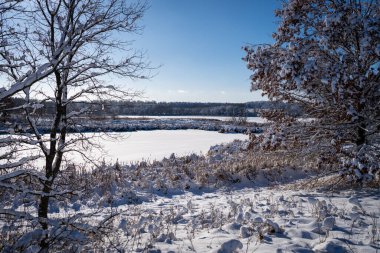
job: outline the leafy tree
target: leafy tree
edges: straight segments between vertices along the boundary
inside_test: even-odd
[[[7,208],[1,208],[0,213],[16,221],[21,218],[25,218],[34,229],[23,236],[13,235],[14,245],[8,251],[18,250],[23,251],[37,243],[40,251],[45,252],[52,248],[52,244],[75,244],[73,240],[81,237],[70,236],[70,230],[76,230],[84,234],[97,232],[94,227],[64,223],[49,217],[49,209],[52,199],[63,199],[77,193],[61,179],[65,168],[63,164],[66,152],[81,151],[80,146],[89,139],[84,136],[68,138],[67,134],[69,126],[75,126],[82,113],[86,112],[87,108],[82,108],[77,111],[69,110],[71,104],[78,100],[85,101],[120,98],[125,99],[138,94],[106,83],[101,77],[107,78],[111,75],[132,78],[145,78],[143,73],[148,67],[140,53],[132,51],[127,40],[121,39],[129,33],[140,31],[139,22],[146,9],[146,3],[119,0],[32,0],[28,1],[9,1],[0,4],[4,16],[9,17],[2,20],[1,27],[11,32],[0,34],[8,37],[0,42],[0,74],[9,83],[0,87],[0,100],[14,96],[23,98],[23,104],[15,109],[23,113],[26,126],[12,126],[9,130],[9,135],[1,138],[0,144],[5,146],[5,155],[0,156],[2,162],[0,166],[0,188],[2,197],[11,196],[16,201]],[[27,212],[15,211],[21,203],[17,202],[19,198],[28,199],[30,206],[37,208],[37,218]],[[54,104],[54,114],[52,119],[41,118],[38,112],[43,108],[42,102],[47,101]],[[46,124],[47,120],[51,125],[50,130],[45,135],[39,131],[39,124]],[[43,158],[44,166],[40,168],[29,165],[30,161]],[[66,228],[59,228],[65,224]]]
[[[358,179],[366,179],[373,178],[379,170],[379,160],[380,144],[379,140],[380,120],[380,38],[380,6],[378,0],[369,1],[353,0],[311,0],[307,1],[290,0],[283,3],[283,8],[275,12],[281,20],[277,32],[272,35],[275,41],[272,45],[245,46],[247,67],[252,71],[251,81],[251,90],[260,90],[271,99],[301,104],[312,122],[301,123],[282,113],[271,113],[270,118],[277,123],[268,133],[264,146],[269,147],[279,146],[294,147],[301,147],[300,152],[317,152],[321,154],[321,163],[339,163],[345,172]]]

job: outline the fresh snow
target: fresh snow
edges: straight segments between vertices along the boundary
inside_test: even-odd
[[[179,195],[170,195],[148,194],[150,200],[137,205],[123,205],[116,207],[121,214],[116,224],[119,228],[119,232],[114,234],[118,241],[123,242],[121,247],[130,252],[219,252],[223,253],[240,252],[321,252],[335,253],[340,252],[359,252],[374,253],[380,251],[379,226],[380,205],[378,191],[367,191],[319,192],[299,190],[289,190],[284,187],[274,188],[265,187],[261,188],[227,188],[211,191],[200,191],[186,192]],[[352,195],[359,199],[364,208],[358,212],[354,211],[354,205],[348,201]],[[131,231],[139,231],[140,245],[132,245]],[[351,216],[353,212],[357,214],[354,221]],[[82,207],[81,211],[86,213],[86,208]],[[152,251],[143,251],[147,249]]]
[[[303,253],[307,252],[332,253],[356,252],[375,253],[380,252],[380,208],[379,189],[345,190],[318,190],[310,187],[310,174],[303,174],[296,170],[284,169],[276,182],[268,179],[269,171],[258,171],[255,179],[246,181],[242,177],[239,183],[230,183],[202,186],[194,184],[188,188],[170,188],[170,182],[166,182],[168,187],[166,191],[157,186],[150,174],[157,173],[158,179],[167,180],[170,179],[161,175],[160,164],[167,166],[171,163],[181,167],[181,158],[172,155],[172,157],[143,168],[136,174],[134,166],[124,166],[125,173],[139,176],[128,179],[118,187],[114,186],[112,197],[112,209],[103,204],[107,197],[95,192],[89,199],[73,204],[73,212],[91,213],[97,206],[102,208],[105,218],[111,211],[120,213],[113,226],[117,228],[109,239],[116,250],[131,252],[208,252],[221,253],[244,252],[294,252]],[[220,154],[224,155],[227,160],[229,155],[243,154],[247,142],[235,142],[211,147],[207,155],[210,168]],[[188,183],[183,175],[177,175],[181,185]],[[176,176],[179,170],[172,169],[172,177]],[[70,211],[70,207],[63,212]],[[288,178],[294,178],[292,182]]]
[[[240,180],[233,182],[228,180],[212,183],[212,169],[217,165],[233,165],[233,156],[244,157],[248,141],[236,141],[223,145],[212,146],[204,159],[194,154],[186,157],[173,156],[151,164],[143,163],[119,167],[109,167],[101,168],[90,173],[100,173],[101,182],[89,186],[88,194],[78,194],[66,202],[51,202],[50,216],[64,219],[84,215],[89,223],[100,221],[114,214],[119,213],[112,223],[111,233],[104,236],[102,243],[105,252],[206,252],[221,253],[244,252],[296,252],[300,253],[311,252],[327,253],[344,252],[355,252],[376,253],[380,251],[380,208],[379,189],[345,190],[323,190],[317,191],[310,187],[310,175],[293,169],[283,169],[277,179],[270,180],[270,169],[257,171],[256,177],[248,180],[242,176],[236,175]],[[209,184],[201,185],[196,178],[191,178],[191,171],[200,166],[210,175]],[[19,207],[14,212],[29,210],[31,215],[35,215],[37,209],[23,205],[17,198],[13,204]],[[32,235],[27,233],[22,240],[33,240]],[[187,167],[189,176],[180,172],[182,167]],[[232,163],[218,163],[221,159],[230,160]],[[191,131],[183,131],[189,140]],[[108,181],[110,190],[103,191]],[[162,139],[168,142],[168,137],[163,134]]]

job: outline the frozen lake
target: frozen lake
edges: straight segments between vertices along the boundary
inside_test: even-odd
[[[192,153],[205,154],[209,150],[210,146],[223,143],[230,142],[236,139],[241,140],[247,140],[249,136],[242,134],[224,134],[212,131],[194,130],[156,130],[152,131],[141,131],[125,133],[112,133],[112,138],[105,137],[99,138],[97,133],[92,140],[104,147],[104,153],[94,150],[90,155],[96,158],[100,156],[105,157],[107,162],[114,162],[118,159],[119,163],[127,163],[145,160],[151,161],[156,160],[160,160],[174,153],[178,156],[188,155]]]
[[[99,162],[104,161],[108,163],[113,163],[117,161],[125,164],[144,160],[147,161],[160,160],[174,153],[178,156],[188,155],[192,153],[205,154],[211,146],[232,141],[236,139],[241,140],[247,140],[249,136],[242,134],[224,134],[213,131],[193,130],[153,130],[153,131],[119,132],[107,133],[107,135],[98,133],[68,134],[68,143],[75,137],[80,138],[90,138],[92,145],[82,145],[82,143],[76,143],[68,147],[69,150],[74,149],[80,151],[88,157],[85,161],[78,152],[69,152],[65,154],[65,160],[69,163],[89,164],[91,167],[91,162]],[[43,160],[39,160],[35,162],[40,168],[44,165]],[[93,146],[103,147],[101,151],[99,148],[85,148]],[[37,150],[28,152],[28,155],[35,154]],[[49,137],[45,134],[44,138],[45,140]],[[27,156],[24,152],[22,156]]]

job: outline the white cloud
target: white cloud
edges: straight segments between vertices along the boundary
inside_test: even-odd
[[[188,91],[180,89],[176,91],[179,93],[188,93]]]
[[[227,94],[226,91],[222,90],[221,92],[220,90],[220,94],[225,95]]]

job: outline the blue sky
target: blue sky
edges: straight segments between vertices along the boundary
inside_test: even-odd
[[[141,36],[135,38],[134,47],[145,50],[153,66],[162,65],[155,71],[156,75],[151,80],[128,82],[129,86],[135,89],[144,90],[144,95],[148,100],[165,101],[223,102],[241,102],[263,100],[259,92],[250,92],[249,72],[241,58],[245,55],[241,47],[247,44],[269,43],[273,42],[271,35],[276,29],[276,20],[274,16],[274,10],[280,7],[280,2],[276,0],[150,0],[150,7],[142,21],[145,28]]]

